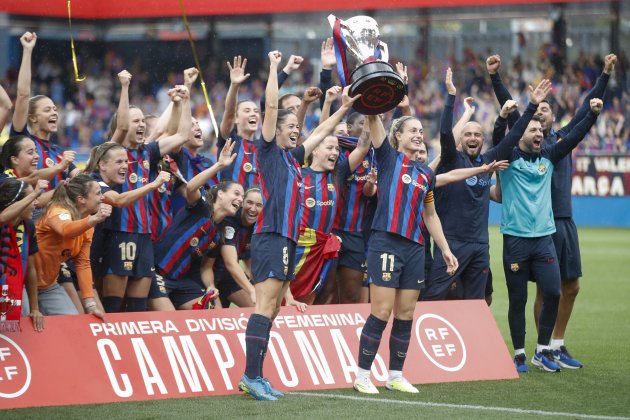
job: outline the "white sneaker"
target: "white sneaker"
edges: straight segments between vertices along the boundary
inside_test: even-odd
[[[408,380],[401,376],[397,378],[390,381],[387,381],[385,387],[389,390],[395,390],[408,393],[419,393],[419,390],[417,388],[410,384]]]
[[[373,384],[368,376],[363,378],[357,377],[352,387],[357,391],[361,393],[370,394],[378,394],[379,392],[377,388]]]

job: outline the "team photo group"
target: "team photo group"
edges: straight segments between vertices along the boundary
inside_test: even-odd
[[[170,87],[165,108],[151,114],[130,102],[135,75],[124,69],[108,81],[119,101],[104,140],[92,146],[87,161],[79,161],[77,150],[59,145],[58,137],[67,109],[55,99],[53,84],[35,92],[32,81],[39,40],[35,31],[21,35],[21,61],[14,95],[0,85],[0,131],[7,126],[10,133],[0,152],[0,270],[2,289],[0,331],[45,330],[47,316],[89,314],[107,322],[107,313],[253,307],[245,332],[246,364],[238,389],[259,400],[277,400],[283,396],[262,372],[274,318],[284,304],[306,312],[312,305],[369,303],[370,313],[360,334],[355,391],[377,395],[370,372],[386,326],[391,322],[387,389],[408,393],[419,393],[403,374],[417,302],[473,298],[492,303],[493,288],[507,287],[509,328],[516,371],[525,374],[532,366],[549,373],[583,367],[568,351],[564,339],[582,276],[579,242],[571,204],[572,152],[597,124],[618,58],[613,53],[600,58],[599,74],[582,95],[571,118],[556,119],[553,103],[554,79],[548,74],[538,74],[517,98],[501,75],[511,70],[497,53],[485,57],[485,76],[490,82],[497,116],[492,129],[478,121],[476,98],[462,96],[463,83],[446,63],[437,81],[443,94],[434,150],[421,113],[414,106],[413,74],[404,63],[386,64],[388,58],[375,50],[352,75],[366,69],[366,80],[378,73],[386,82],[360,85],[361,80],[348,80],[342,35],[323,40],[320,51],[269,51],[264,62],[265,79],[261,97],[250,97],[248,57],[237,55],[219,67],[228,82],[223,114],[212,133],[204,132],[195,112],[194,91],[201,91],[199,68],[181,68],[179,83]],[[281,88],[294,72],[311,64],[301,55],[320,55],[319,84],[293,93]],[[490,200],[500,204],[503,256],[494,248],[492,258],[503,262],[503,274],[490,271],[489,222]],[[529,282],[535,282],[536,347],[525,356],[526,308]],[[387,95],[391,106],[387,109],[377,107]],[[343,32],[338,23],[330,22],[336,35]],[[316,108],[319,121],[307,123]]]

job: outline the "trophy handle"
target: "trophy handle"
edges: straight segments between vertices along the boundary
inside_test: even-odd
[[[356,39],[350,34],[348,24],[343,20],[339,18],[341,30],[341,35],[345,38],[348,51],[357,59],[360,64],[363,61]],[[334,29],[337,17],[331,13],[327,19],[328,19],[330,26]]]
[[[381,41],[379,41],[378,47],[381,52],[381,60],[385,62],[387,62],[389,61],[389,57],[387,44]]]

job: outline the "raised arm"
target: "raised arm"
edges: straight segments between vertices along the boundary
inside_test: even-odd
[[[325,97],[321,111],[319,123],[323,123],[327,119],[329,118],[332,107],[332,105],[342,90],[340,86],[333,86],[326,90]]]
[[[563,139],[563,141],[558,142],[553,145],[550,154],[550,158],[554,163],[557,162],[570,153],[584,138],[595,122],[603,107],[602,99],[594,98],[590,100],[590,110],[584,117]]]
[[[116,116],[116,129],[111,138],[110,141],[117,143],[122,144],[129,130],[130,123],[129,100],[129,87],[132,76],[127,70],[123,70],[118,74],[118,78],[121,85],[121,89],[119,103]]]
[[[220,126],[220,134],[223,139],[227,139],[230,135],[235,123],[236,114],[238,99],[238,92],[241,85],[243,83],[250,77],[250,74],[245,72],[245,68],[247,64],[247,58],[242,58],[240,55],[233,58],[233,65],[228,60],[227,65],[229,70],[230,80],[230,86],[229,86],[225,101],[225,111]]]
[[[163,156],[172,152],[179,150],[188,139],[190,135],[192,127],[192,119],[190,97],[188,89],[183,85],[176,86],[176,93],[173,100],[180,103],[181,113],[176,133],[160,139],[158,143],[160,150],[160,155]]]
[[[409,97],[409,92],[403,98],[399,104],[397,104],[397,110],[400,114],[400,116],[413,116],[413,111],[411,107]],[[407,66],[402,63],[398,62],[396,64],[396,70],[403,80],[406,90],[408,85],[408,77]],[[393,117],[398,119],[398,114]]]
[[[154,181],[136,189],[122,193],[118,193],[112,190],[108,191],[103,194],[105,203],[118,208],[128,207],[151,192],[159,188],[163,184],[170,181],[171,175],[165,171],[161,171]]]
[[[28,115],[28,104],[31,94],[31,69],[32,53],[36,43],[37,37],[36,33],[26,32],[20,37],[20,41],[23,48],[22,59],[18,75],[17,90],[17,96],[15,105],[15,109],[12,120],[13,129],[16,133],[25,131]]]
[[[506,160],[510,158],[513,149],[521,138],[533,116],[537,110],[539,103],[544,100],[551,89],[551,82],[544,78],[535,89],[529,86],[530,96],[529,104],[526,110],[503,140],[496,146],[486,152],[483,156],[485,161],[502,160]]]
[[[305,151],[305,157],[308,157],[316,146],[329,134],[333,131],[334,127],[341,121],[343,117],[353,104],[361,95],[357,95],[352,98],[348,96],[349,86],[348,86],[343,90],[342,101],[342,106],[329,118],[317,127],[305,141],[303,144]]]
[[[488,57],[486,61],[486,67],[491,79],[494,92],[501,107],[508,100],[513,98],[503,83],[499,71],[501,64],[501,59],[499,54]],[[517,112],[510,114],[508,120],[508,125],[511,129],[520,116],[520,113]]]
[[[0,132],[3,130],[9,119],[10,114],[13,107],[12,101],[11,100],[4,88],[0,84]]]
[[[463,102],[464,106],[464,111],[462,115],[455,125],[452,130],[453,136],[455,140],[456,146],[459,146],[461,140],[461,136],[464,126],[470,121],[476,110],[476,107],[472,106],[474,99],[473,97],[466,97]]]
[[[111,215],[112,208],[111,205],[105,204],[101,204],[97,213],[78,220],[70,220],[70,213],[61,213],[46,220],[46,224],[59,236],[64,239],[69,239],[76,238],[103,221]]]
[[[361,163],[367,154],[371,145],[370,140],[369,125],[366,130],[365,126],[361,134],[357,140],[357,144],[355,148],[348,156],[348,162],[351,172],[354,172]],[[365,193],[365,187],[364,190]]]
[[[320,81],[318,86],[322,92],[326,92],[333,86],[332,75],[332,71],[336,63],[336,58],[334,50],[332,37],[329,37],[322,43],[320,57],[322,68],[320,75]],[[325,99],[324,97],[320,97],[320,108],[323,108]],[[330,109],[328,115],[330,115],[331,111]]]
[[[570,122],[559,130],[560,137],[563,137],[574,128],[576,124],[583,120],[587,114],[591,109],[590,100],[596,98],[603,98],[611,74],[617,61],[617,56],[613,54],[608,54],[604,60],[604,69],[602,73],[598,78],[594,86],[585,98],[580,107]]]
[[[495,121],[492,136],[492,147],[497,146],[505,136],[508,124],[508,120],[507,119],[510,114],[517,110],[517,103],[513,100],[510,99],[505,102],[502,107],[500,112]]]
[[[456,92],[456,89],[452,81],[452,72],[449,67],[446,72],[445,80],[445,84],[448,94],[445,103],[440,125],[440,138],[441,152],[440,156],[442,165],[447,165],[454,161],[457,155],[457,152],[455,140],[452,129],[453,123],[453,111]]]
[[[268,56],[270,61],[269,76],[266,87],[265,94],[265,103],[264,111],[265,113],[262,130],[262,137],[264,141],[269,142],[274,141],[278,114],[278,88],[277,69],[283,54],[277,50],[269,52]]]
[[[211,179],[223,169],[229,166],[237,156],[233,152],[235,143],[231,140],[229,138],[219,154],[219,157],[216,163],[209,168],[203,171],[191,179],[186,186],[186,199],[188,204],[191,205],[195,204],[201,197],[200,189]]]
[[[367,115],[366,118],[368,122],[369,126],[370,136],[370,141],[374,148],[377,149],[381,147],[387,136],[386,132],[381,119],[378,115]]]
[[[302,100],[298,109],[297,114],[298,124],[302,131],[304,127],[304,124],[307,111],[310,105],[317,100],[322,96],[322,91],[317,87],[309,87],[304,93]]]

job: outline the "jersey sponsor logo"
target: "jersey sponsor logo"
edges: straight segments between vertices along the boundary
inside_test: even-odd
[[[547,168],[546,167],[544,164],[540,164],[538,167],[538,171],[540,174],[544,174],[545,173]]]
[[[235,230],[234,228],[230,226],[226,226],[225,229],[225,238],[228,239],[233,239],[233,238],[235,234]]]
[[[195,237],[193,237],[190,241],[190,246],[193,247],[197,247],[199,243],[199,238]]]
[[[355,175],[353,174],[347,178],[347,181],[351,181],[353,180],[358,182],[359,181],[367,181],[368,177],[368,175],[361,176]]]
[[[401,178],[402,178],[403,183],[408,184],[412,184],[414,187],[422,189],[425,193],[427,190],[427,186],[423,184],[418,183],[415,179],[412,179],[410,175],[406,174],[403,174]],[[420,176],[426,181],[426,177],[423,175]]]
[[[477,176],[474,176],[467,178],[465,181],[467,185],[472,186],[476,185],[478,181],[478,180]]]
[[[316,200],[310,197],[306,199],[305,203],[307,207],[311,208],[315,206],[316,204]]]
[[[244,162],[243,169],[244,171],[250,173],[248,172],[252,172],[253,168],[253,165],[251,163],[247,162],[245,164]]]
[[[510,266],[510,268],[512,272],[516,272],[519,271],[520,268],[518,263],[512,263]]]

